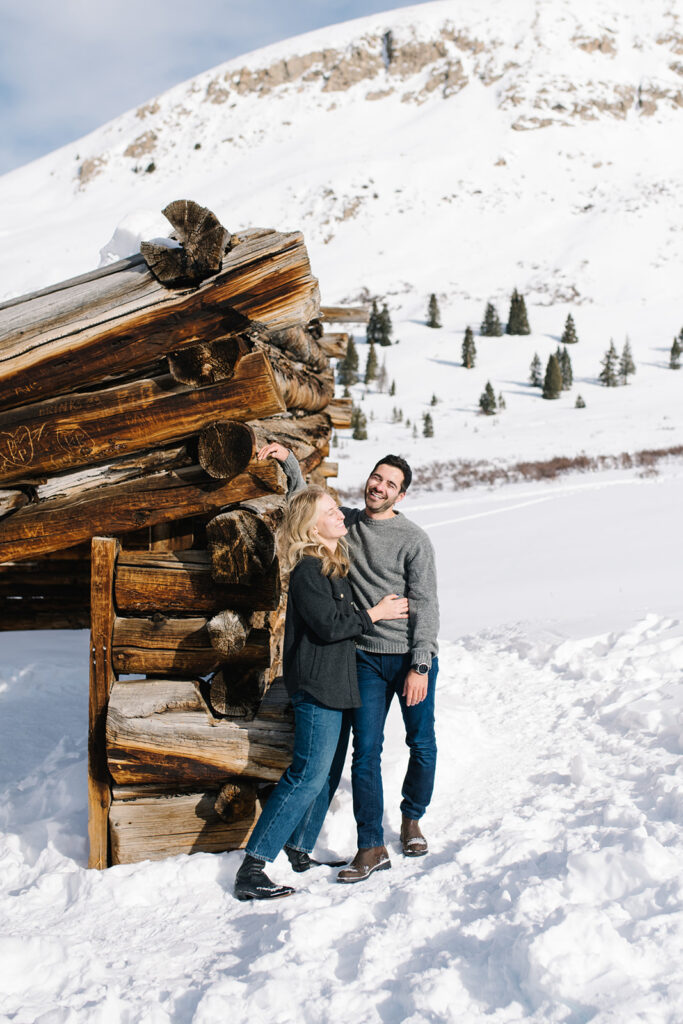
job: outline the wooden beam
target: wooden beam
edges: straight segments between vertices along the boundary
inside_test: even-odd
[[[249,722],[214,718],[202,698],[197,684],[191,681],[155,680],[131,680],[116,682],[111,690],[107,720],[107,752],[110,771],[118,784],[154,782],[159,779],[198,783],[224,780],[227,775],[246,775],[276,782],[291,759],[293,730],[289,720],[258,716]]]
[[[118,561],[115,583],[115,601],[120,614],[149,614],[159,611],[189,615],[212,615],[226,608],[265,610],[277,608],[281,594],[280,566],[275,561],[263,578],[254,579],[250,585],[221,583],[213,581],[211,560],[208,552],[194,550],[164,553],[123,551]]]
[[[140,479],[99,487],[85,494],[77,492],[26,506],[0,520],[0,561],[28,559],[45,552],[60,549],[98,534],[120,534],[133,529],[204,512],[210,512],[226,505],[273,493],[286,493],[286,479],[282,469],[270,461],[250,464],[250,471],[225,484],[209,479],[197,466],[148,475]]]
[[[339,429],[348,428],[351,426],[352,403],[352,398],[335,398],[330,401],[325,410],[330,418],[332,426]]]
[[[240,665],[266,666],[270,659],[270,639],[267,629],[247,629],[241,646],[223,644],[220,651],[213,645],[209,632],[207,619],[198,617],[177,619],[158,614],[153,617],[116,617],[113,628],[112,663],[118,674],[150,674],[171,673],[185,676],[189,674],[204,675],[216,670],[222,664],[229,661]],[[159,595],[159,603],[163,604],[163,595]]]
[[[369,323],[370,309],[366,306],[321,306],[320,310],[320,314],[323,319],[328,322],[344,322]]]
[[[319,340],[319,344],[321,348],[329,358],[344,358],[348,347],[349,334],[342,332],[330,332],[323,335]]]
[[[114,618],[113,595],[113,580],[119,542],[111,538],[95,537],[92,542],[91,563],[91,614],[89,723],[88,742],[88,818],[89,852],[88,867],[102,869],[108,867],[108,813],[110,801],[110,777],[107,765],[105,727],[108,700],[115,677],[111,661],[111,642]]]
[[[49,474],[106,461],[185,438],[217,420],[255,419],[285,411],[285,406],[269,362],[262,353],[255,352],[241,359],[231,379],[198,389],[177,384],[172,377],[138,381],[99,391],[69,395],[0,413],[0,482],[8,482],[44,473]]]

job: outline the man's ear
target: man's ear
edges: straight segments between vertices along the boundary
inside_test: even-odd
[[[395,501],[394,504],[396,504],[403,500],[405,497],[407,492],[405,491],[401,491]]]

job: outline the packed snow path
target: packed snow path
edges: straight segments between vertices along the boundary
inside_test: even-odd
[[[394,867],[353,888],[336,886],[332,869],[295,877],[296,896],[271,905],[238,904],[230,894],[240,854],[196,855],[93,872],[85,870],[86,638],[83,634],[2,636],[0,760],[0,921],[0,1019],[19,1024],[213,1024],[217,1020],[379,1024],[450,1022],[569,1022],[679,1024],[683,1017],[683,886],[679,867],[683,850],[683,628],[665,607],[630,621],[618,602],[609,614],[625,617],[621,628],[596,633],[493,623],[443,646],[438,702],[439,782],[425,825],[433,851],[425,859],[403,860],[397,849],[399,792],[406,754],[397,708],[390,714],[385,754],[386,826]],[[321,837],[320,852],[353,852],[350,787],[345,777]],[[662,555],[642,520],[644,500],[622,501],[623,519],[638,515],[644,545]],[[553,503],[553,521],[561,531],[574,505],[562,499]],[[482,547],[484,562],[506,590],[516,583],[498,563],[490,563]],[[292,881],[289,866],[281,856],[272,869],[274,879]],[[476,520],[494,546],[495,514]],[[593,488],[594,515],[599,516],[606,491]],[[655,480],[637,486],[672,498]],[[502,491],[475,498],[497,508]],[[635,549],[631,563],[636,574],[644,563]],[[539,497],[558,490],[545,484],[534,489]],[[664,502],[673,528],[676,503]],[[448,549],[458,554],[459,539],[453,535]]]

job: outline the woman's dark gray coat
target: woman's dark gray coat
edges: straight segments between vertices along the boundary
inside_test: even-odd
[[[284,682],[290,696],[298,690],[303,690],[326,706],[338,709],[359,707],[361,703],[357,682],[354,638],[373,630],[373,623],[367,612],[353,606],[350,586],[346,578],[324,576],[320,559],[306,555],[290,574],[283,657]]]

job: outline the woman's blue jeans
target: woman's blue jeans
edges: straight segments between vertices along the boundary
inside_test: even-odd
[[[435,691],[439,659],[433,658],[428,677],[428,692],[424,702],[408,707],[402,694],[405,678],[411,666],[411,654],[377,654],[356,650],[357,668],[362,707],[352,710],[353,737],[352,784],[354,814],[357,826],[359,849],[380,846],[384,843],[382,819],[384,810],[381,764],[385,722],[394,694],[398,697],[405,726],[406,742],[410,751],[408,767],[403,783],[401,813],[410,819],[417,820],[423,816],[432,796],[437,754],[434,723]]]
[[[273,861],[284,846],[309,853],[313,850],[330,803],[337,788],[345,760],[350,728],[350,718],[348,712],[327,707],[300,689],[292,696],[295,718],[295,730],[293,758],[268,800],[245,847],[248,854],[266,861]]]

